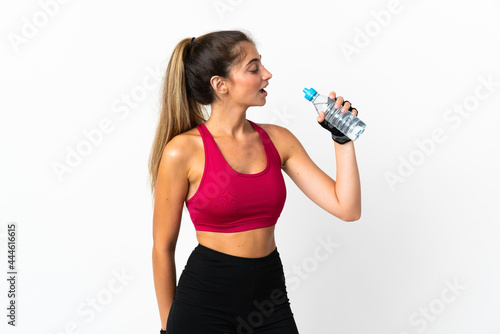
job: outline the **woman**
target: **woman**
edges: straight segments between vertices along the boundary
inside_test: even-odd
[[[281,168],[308,197],[326,211],[345,221],[358,220],[361,214],[360,183],[353,143],[336,130],[324,125],[324,111],[316,118],[321,125],[332,132],[337,166],[337,181],[333,180],[312,161],[297,138],[285,128],[270,124],[257,124],[246,119],[247,107],[262,106],[266,103],[266,88],[272,75],[263,65],[254,43],[246,34],[238,31],[220,31],[180,41],[174,50],[166,71],[162,109],[149,163],[152,190],[155,199],[153,221],[153,274],[162,328],[161,333],[175,334],[248,333],[298,333],[286,291],[283,269],[274,239],[274,227],[285,203],[286,191]],[[184,202],[195,226],[198,245],[191,254],[176,285],[175,250]],[[340,95],[335,107],[358,114]],[[211,105],[210,117],[205,116],[203,106]],[[330,96],[333,100],[336,96],[333,91]]]

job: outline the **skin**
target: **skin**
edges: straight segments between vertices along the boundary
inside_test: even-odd
[[[176,284],[175,249],[179,231],[184,202],[196,193],[203,174],[204,164],[204,151],[203,142],[198,130],[194,128],[175,137],[165,146],[158,174],[153,219],[153,271],[162,327],[164,330],[175,291]],[[211,115],[205,124],[215,140],[224,157],[231,167],[240,173],[253,174],[264,170],[267,162],[264,148],[256,131],[246,119],[246,112],[249,106],[263,106],[266,102],[266,96],[259,91],[268,85],[272,75],[262,64],[260,55],[253,44],[244,42],[246,56],[242,62],[233,66],[229,78],[214,76],[210,82],[218,97],[211,107]],[[332,179],[313,162],[298,139],[287,129],[277,125],[256,123],[266,131],[280,155],[282,169],[308,198],[335,217],[345,221],[357,221],[361,214],[361,196],[360,181],[353,141],[341,145],[333,142],[336,160],[336,180]],[[276,248],[274,232],[275,226],[241,232],[227,233],[197,231],[196,236],[199,243],[212,249],[236,256],[253,258],[266,256]],[[339,95],[334,108],[339,108],[345,99]],[[324,111],[317,116],[318,123],[324,119]],[[341,112],[346,112],[351,104],[346,103]],[[328,96],[333,99],[336,97],[336,93],[332,91]],[[352,109],[353,114],[357,114],[356,109]]]

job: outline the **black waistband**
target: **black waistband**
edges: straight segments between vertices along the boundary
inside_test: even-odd
[[[217,251],[200,244],[198,244],[195,248],[193,252],[224,262],[234,263],[251,264],[262,264],[270,262],[279,258],[279,253],[276,247],[270,254],[263,257],[253,258],[241,257],[228,254]]]

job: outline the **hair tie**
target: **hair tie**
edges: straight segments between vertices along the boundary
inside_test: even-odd
[[[190,47],[189,51],[190,50],[191,50],[193,46],[193,44],[195,37],[192,37]]]

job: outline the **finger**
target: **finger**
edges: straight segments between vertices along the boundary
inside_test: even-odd
[[[322,122],[324,120],[325,116],[325,115],[324,111],[320,111],[319,116],[318,114],[317,120],[318,122]]]
[[[344,102],[344,98],[342,96],[338,96],[336,102],[334,106],[334,110],[335,109],[341,108],[340,107],[343,103]],[[344,112],[343,110],[342,112]]]
[[[331,91],[329,95],[329,98],[333,100],[336,98],[336,93],[333,91]]]
[[[358,112],[356,108],[352,108],[351,113],[353,113],[353,115],[357,116],[358,114]]]
[[[342,108],[341,112],[344,113],[349,110],[350,106],[351,108],[351,103],[348,101],[347,100],[344,104],[343,108]],[[354,108],[353,109],[354,111]]]

